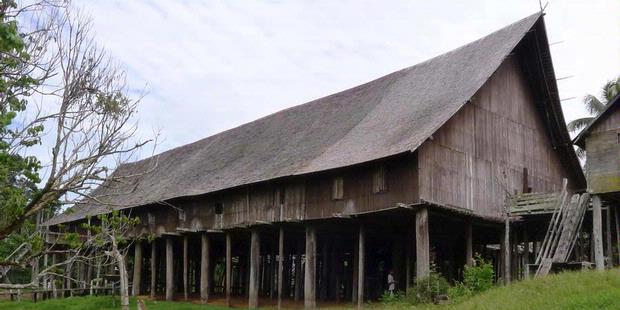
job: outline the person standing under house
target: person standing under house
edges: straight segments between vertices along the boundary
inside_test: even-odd
[[[396,287],[396,283],[393,270],[390,270],[387,277],[388,290],[390,294],[390,296],[394,296],[394,294]]]

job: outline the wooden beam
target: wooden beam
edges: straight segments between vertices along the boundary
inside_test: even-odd
[[[156,240],[152,240],[151,243],[151,247],[150,268],[151,279],[150,290],[150,295],[151,299],[154,299],[156,294],[157,285],[156,281],[157,279],[156,275],[157,275],[156,271],[157,267],[156,263],[157,253],[156,244]]]
[[[303,280],[301,266],[302,266],[301,261],[302,249],[304,246],[304,241],[300,238],[298,240],[294,264],[295,266],[295,283],[294,300],[299,301],[302,295],[302,288]]]
[[[604,262],[603,248],[602,235],[602,223],[601,204],[601,200],[599,195],[592,195],[593,213],[593,232],[592,232],[594,244],[594,258],[597,270],[601,271],[605,269]]]
[[[226,303],[227,307],[231,307],[231,300],[232,278],[232,247],[231,236],[230,232],[226,232],[226,246],[225,253],[226,259],[225,282],[225,287]]]
[[[201,249],[200,284],[200,291],[201,301],[206,304],[209,300],[210,288],[210,243],[209,236],[204,231],[201,235]]]
[[[249,287],[249,295],[248,308],[253,309],[258,308],[258,298],[259,284],[260,276],[259,278],[260,266],[260,237],[258,232],[256,228],[251,229],[250,252],[250,264]]]
[[[184,296],[184,300],[188,300],[189,283],[188,282],[188,265],[189,261],[188,250],[188,236],[184,234],[183,239],[183,282]]]
[[[174,296],[174,262],[173,243],[172,236],[166,236],[165,239],[166,261],[166,282],[165,297],[166,301],[172,301]]]
[[[306,260],[305,266],[304,289],[304,307],[307,309],[316,309],[316,237],[316,232],[315,228],[310,225],[307,225],[306,228],[305,256]]]
[[[425,207],[420,207],[416,213],[415,227],[416,231],[416,276],[418,280],[429,276],[430,272],[430,251],[429,234],[428,213],[428,209]]]
[[[357,268],[358,266],[357,279],[357,308],[359,309],[363,306],[364,296],[364,279],[365,273],[364,275],[365,267],[365,229],[363,225],[360,225],[358,235],[358,261]]]
[[[277,289],[278,299],[278,309],[281,309],[282,303],[283,289],[283,285],[284,279],[283,281],[284,261],[284,228],[280,227],[279,231],[278,250],[278,268],[277,281],[278,285]]]
[[[472,224],[469,220],[468,222],[467,220],[465,229],[466,247],[465,255],[466,257],[466,265],[469,266],[473,266],[473,237]]]
[[[136,296],[140,294],[141,288],[141,283],[142,261],[142,244],[139,240],[134,243],[134,264],[133,277],[132,296]]]

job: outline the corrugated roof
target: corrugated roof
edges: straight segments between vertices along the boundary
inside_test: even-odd
[[[93,195],[109,204],[123,208],[145,205],[180,197],[200,195],[238,186],[289,176],[300,175],[353,165],[415,150],[466,103],[487,80],[540,18],[542,14],[536,13],[471,43],[439,56],[356,87],[304,104],[287,109],[246,124],[137,162],[121,165],[113,174],[118,175],[142,174],[117,183],[103,186],[94,191]],[[54,218],[47,223],[53,225],[107,212],[109,207],[79,205],[70,212]],[[139,173],[149,170],[155,161],[158,165],[148,174]]]

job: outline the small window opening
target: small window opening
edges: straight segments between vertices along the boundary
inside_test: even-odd
[[[385,177],[385,167],[382,165],[374,169],[372,182],[373,186],[373,193],[379,193],[384,192],[388,189],[387,188]]]
[[[215,202],[215,213],[216,215],[220,215],[223,214],[223,204],[221,202],[217,202],[216,204]]]
[[[337,177],[333,179],[332,194],[332,199],[337,200],[343,199],[344,196],[343,191],[343,178],[341,177]]]

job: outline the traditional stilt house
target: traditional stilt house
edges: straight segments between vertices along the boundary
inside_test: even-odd
[[[617,257],[617,262],[620,266],[620,217],[619,213],[620,199],[620,93],[608,103],[605,110],[599,115],[575,138],[574,143],[586,151],[586,161],[587,191],[592,194],[593,216],[593,235],[596,269],[604,269],[605,262],[604,257],[608,257],[607,264],[613,266],[613,258]],[[615,239],[617,253],[613,253],[613,239]],[[602,215],[602,206],[605,206],[605,216]],[[605,227],[605,233],[603,236],[603,227]],[[615,222],[615,226],[611,225]]]
[[[565,127],[542,14],[537,13],[455,50],[356,87],[272,115],[137,162],[122,165],[114,172],[115,176],[131,176],[122,183],[106,183],[92,194],[106,205],[81,206],[51,220],[48,225],[80,223],[88,216],[108,212],[110,206],[130,211],[142,219],[138,233],[157,236],[153,242],[136,243],[132,252],[134,293],[177,298],[182,293],[208,300],[224,297],[227,303],[242,300],[251,307],[277,300],[303,300],[306,307],[313,308],[319,303],[346,301],[361,302],[377,298],[386,288],[387,271],[393,270],[400,290],[405,290],[417,278],[424,278],[432,267],[451,279],[457,279],[465,264],[471,264],[475,252],[495,261],[500,269],[497,247],[511,247],[504,240],[505,195],[530,191],[547,192],[558,191],[566,177],[570,191],[585,189],[585,180]]]

